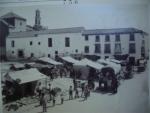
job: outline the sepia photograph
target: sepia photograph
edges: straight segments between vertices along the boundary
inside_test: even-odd
[[[150,91],[149,63],[150,23],[150,4],[149,0],[128,0],[126,1],[120,0],[41,0],[0,0],[0,84],[0,113],[83,113],[150,113],[150,99],[149,95]]]

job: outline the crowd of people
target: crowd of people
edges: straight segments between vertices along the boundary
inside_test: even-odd
[[[95,82],[98,82],[99,84],[98,90],[106,93],[110,92],[113,94],[117,93],[118,86],[119,84],[119,80],[115,74],[114,75],[114,70],[107,67],[108,68],[105,68],[104,72],[97,70],[93,68],[90,68],[89,73],[89,75],[87,79],[88,83],[86,84],[80,84],[80,86],[79,87],[77,79],[80,78],[81,72],[74,69],[73,66],[68,65],[64,65],[62,66],[57,66],[59,67],[54,66],[50,68],[41,68],[39,71],[48,76],[50,81],[49,82],[48,87],[43,87],[41,83],[39,82],[38,86],[35,88],[36,94],[38,98],[39,102],[39,105],[42,106],[43,110],[43,112],[47,112],[47,107],[48,103],[51,103],[53,107],[54,106],[57,104],[65,104],[63,103],[67,100],[71,100],[81,98],[84,100],[87,100],[90,95],[91,90],[94,86],[95,88]],[[5,86],[7,90],[3,90],[3,94],[7,95],[6,96],[6,100],[10,100],[10,101],[15,99],[17,100],[21,98],[22,97],[20,93],[20,86],[18,81],[16,81],[10,82],[6,81],[6,86]],[[68,77],[72,79],[72,81],[73,85],[69,86],[68,89],[69,90],[63,91],[60,89],[58,91],[58,88],[53,88],[51,82],[52,84],[53,79],[57,78],[58,77],[62,78],[64,77]],[[133,67],[128,63],[127,63],[123,71],[123,79],[127,79],[132,78]],[[11,70],[16,70],[18,69],[14,66],[16,65],[11,65]],[[60,101],[58,102],[57,100],[59,99]],[[12,90],[8,90],[8,88],[10,89]],[[13,96],[9,96],[12,95],[13,93]]]
[[[105,91],[115,93],[117,93],[118,83],[118,81],[116,77],[112,76],[111,75],[109,72],[104,73],[106,74],[101,74],[100,78],[99,79],[99,88],[101,91]]]
[[[73,86],[70,86],[68,90],[66,91],[65,92],[60,89],[59,91],[52,87],[52,84],[49,84],[47,88],[42,86],[41,82],[39,82],[38,86],[36,88],[35,92],[38,97],[39,101],[39,106],[42,106],[43,112],[47,112],[47,105],[48,103],[52,103],[52,106],[55,106],[56,104],[56,99],[57,100],[61,100],[59,101],[61,102],[57,103],[58,104],[63,104],[65,100],[71,100],[81,98],[83,98],[83,101],[87,100],[87,99],[90,95],[90,89],[88,85],[84,84],[80,85],[82,86],[80,87],[77,86],[77,82],[74,78],[73,81]],[[68,98],[68,99],[66,98],[67,96]]]
[[[81,71],[80,70],[76,70],[72,65],[65,65],[61,66],[53,66],[50,68],[46,67],[42,68],[39,69],[40,72],[48,76],[49,76],[50,80],[52,80],[59,77],[61,78],[66,77],[75,78],[73,77],[80,78],[81,76]]]
[[[48,76],[49,76],[50,80],[53,80],[54,78],[61,77],[59,78],[65,77],[69,77],[73,78],[76,74],[76,76],[80,74],[78,74],[79,72],[78,73],[71,67],[67,66],[63,66],[55,67],[56,66],[49,68],[43,68],[39,70],[40,72]]]

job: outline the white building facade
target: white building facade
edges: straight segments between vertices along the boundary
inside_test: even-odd
[[[25,33],[23,32],[18,33],[21,34],[25,35],[25,36],[21,37],[19,37],[18,38],[17,33],[11,33],[16,35],[14,36],[16,37],[11,37],[11,34],[8,36],[6,43],[8,45],[7,48],[7,56],[10,58],[27,58],[32,56],[35,57],[41,57],[45,56],[54,58],[56,54],[62,55],[65,54],[73,53],[78,52],[76,53],[81,53],[83,52],[82,47],[83,49],[83,44],[78,42],[83,42],[81,31],[74,31],[71,33],[64,32],[53,34],[45,33],[47,34],[38,34],[39,31],[36,32],[32,34],[32,33],[30,34],[35,36],[27,36],[26,37],[26,33],[28,35],[28,32]],[[72,30],[80,29],[81,28],[72,28]]]
[[[148,38],[147,34],[143,31],[135,28],[126,28],[104,29],[97,29],[87,30],[83,27],[62,28],[58,29],[43,29],[43,27],[40,22],[41,19],[39,10],[36,11],[35,20],[35,24],[32,29],[32,26],[27,26],[26,23],[26,19],[23,18],[13,13],[9,13],[3,16],[6,20],[14,20],[10,22],[14,25],[14,28],[10,29],[10,32],[6,39],[6,52],[7,58],[12,59],[26,59],[32,57],[37,57],[35,58],[44,57],[48,57],[55,58],[56,54],[57,56],[72,55],[87,56],[92,56],[94,55],[99,57],[100,58],[111,58],[115,56],[116,55],[121,55],[128,54],[130,60],[134,60],[138,59],[142,57],[148,57]]]
[[[100,57],[103,58],[113,57],[115,55],[127,54],[131,57],[133,57],[136,59],[141,58],[142,56],[146,57],[148,52],[147,48],[148,44],[146,40],[146,37],[145,33],[139,30],[133,28],[129,28],[115,29],[96,30],[97,33],[93,33],[96,31],[94,30],[90,31],[86,30],[82,27],[74,27],[76,28],[71,28],[53,29],[38,31],[18,32],[10,33],[10,34],[7,38],[6,42],[7,52],[7,57],[10,58],[18,58],[41,57],[45,56],[54,58],[56,54],[61,56],[64,55],[72,54],[91,55],[95,55]],[[116,31],[114,32],[111,31]]]
[[[134,28],[123,28],[119,29],[106,29],[92,30],[92,32],[87,30],[87,32],[85,29],[85,33],[82,34],[86,37],[88,37],[88,41],[87,39],[84,43],[89,49],[89,53],[88,53],[97,55],[101,57],[102,58],[109,58],[114,56],[115,55],[128,54],[130,58],[131,57],[134,57],[135,59],[135,60],[140,58],[143,57],[147,57],[148,55],[148,49],[147,34],[142,31],[139,30]]]
[[[26,25],[27,27],[26,23],[26,19],[22,17],[21,17],[18,15],[12,12],[10,12],[6,14],[1,17],[0,18],[4,20],[3,21],[7,22],[7,23],[13,27],[9,28],[9,32],[21,32],[26,31]]]

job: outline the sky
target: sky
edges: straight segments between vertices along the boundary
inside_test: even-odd
[[[101,0],[93,0],[93,2],[88,2],[89,0],[86,3],[85,0],[78,0],[80,4],[74,5],[57,5],[47,4],[35,4],[15,6],[15,5],[2,7],[0,4],[0,16],[1,16],[6,13],[11,11],[27,19],[27,24],[32,25],[34,25],[35,15],[35,10],[38,9],[41,11],[41,22],[43,26],[46,26],[51,29],[56,28],[77,27],[83,26],[87,29],[98,29],[117,28],[134,27],[145,31],[148,32],[148,9],[147,0],[143,0],[143,2],[140,1],[142,0],[131,0],[126,2],[120,3],[122,2],[116,3],[119,0],[105,0],[107,1]],[[111,2],[114,1],[116,2]],[[138,2],[133,2],[136,1]]]

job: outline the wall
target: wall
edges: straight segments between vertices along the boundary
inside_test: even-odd
[[[82,53],[83,51],[83,46],[82,41],[83,43],[83,38],[81,38],[81,33],[66,33],[64,34],[56,34],[38,35],[38,37],[30,37],[12,38],[7,38],[6,44],[8,45],[7,48],[8,57],[17,57],[17,53],[18,49],[20,49],[24,50],[25,54],[25,57],[30,57],[31,52],[32,53],[36,54],[33,56],[37,57],[46,56],[50,53],[53,58],[55,55],[55,51],[58,51],[59,54],[68,52],[71,53],[75,53],[75,49],[78,49],[78,53]],[[70,37],[70,47],[65,47],[65,37]],[[48,38],[52,38],[53,47],[48,47]],[[13,49],[11,46],[11,41],[14,40],[15,40],[15,46]],[[32,46],[29,45],[30,41],[34,42]],[[13,56],[11,53],[13,51],[15,52]],[[41,45],[38,45],[38,42],[41,42]],[[80,42],[82,43],[79,43]]]
[[[55,51],[58,51],[58,54],[64,54],[68,52],[69,54],[73,54],[77,53],[74,51],[77,49],[79,54],[84,53],[84,48],[85,46],[89,46],[89,53],[87,53],[92,55],[95,54],[95,35],[89,35],[89,40],[87,41],[85,41],[85,37],[80,33],[65,33],[63,34],[50,34],[38,35],[38,37],[27,37],[11,38],[7,38],[7,53],[8,57],[13,57],[17,58],[17,53],[19,49],[23,50],[25,54],[25,58],[30,57],[31,53],[34,53],[34,56],[37,57],[48,56],[49,53],[53,58],[55,55]],[[96,54],[101,56],[101,58],[105,58],[105,56],[107,56],[111,57],[114,55],[115,41],[115,35],[110,35],[110,40],[109,44],[111,45],[111,52],[110,54],[106,54],[104,53],[104,49],[105,43],[109,43],[107,42],[105,42],[105,35],[100,35],[100,42],[99,42],[101,45],[101,52],[100,54]],[[128,46],[129,40],[129,34],[122,34],[124,35],[120,35],[120,37],[122,52],[124,54],[128,54],[129,48],[129,44]],[[141,57],[141,45],[142,39],[143,39],[141,34],[135,34],[136,52],[136,54],[133,54],[134,57],[139,58]],[[70,39],[70,47],[65,47],[65,37],[69,37]],[[52,47],[48,47],[48,38],[52,38]],[[15,47],[12,48],[11,45],[11,41],[14,40],[15,42]],[[30,41],[34,42],[32,43],[34,44],[30,45]],[[39,42],[42,44],[38,45],[38,43]],[[12,54],[12,51],[14,51],[14,54]]]
[[[19,19],[15,19],[15,28],[10,28],[10,30],[8,31],[13,32],[17,32],[26,31],[26,21],[21,20]],[[22,25],[19,24],[22,23]]]
[[[6,40],[5,40],[8,34],[8,26],[4,24],[4,23],[0,21],[0,57],[3,56],[7,55],[6,54],[6,49],[5,51],[6,47],[5,49],[6,45]]]
[[[100,54],[96,54],[101,56],[101,58],[105,58],[105,56],[113,57],[115,48],[115,35],[110,35],[110,42],[105,42],[105,35],[100,35],[101,52]],[[120,39],[122,54],[128,54],[129,50],[129,34],[122,34],[120,35]],[[135,35],[136,51],[136,54],[131,54],[131,56],[133,56],[137,58],[137,59],[141,57],[141,46],[142,40],[143,38],[141,34],[137,33]],[[90,53],[88,54],[95,54],[95,36],[97,35],[89,35],[89,39],[88,41],[84,41],[83,44],[84,45],[90,46]],[[110,54],[106,54],[104,53],[105,43],[109,43],[111,46],[111,52]]]

